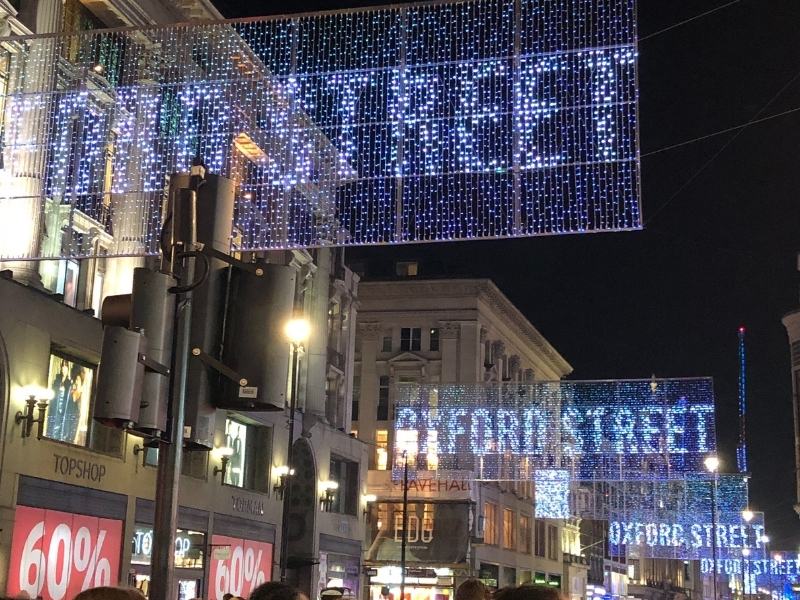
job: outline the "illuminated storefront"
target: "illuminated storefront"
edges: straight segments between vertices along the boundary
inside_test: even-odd
[[[448,600],[454,596],[456,572],[466,573],[470,531],[472,504],[462,501],[416,501],[408,502],[406,549],[407,570],[406,575],[405,600]],[[403,504],[399,501],[382,501],[371,504],[367,524],[371,542],[366,554],[366,565],[373,567],[369,572],[369,600],[400,600],[401,569],[400,568],[403,514]]]

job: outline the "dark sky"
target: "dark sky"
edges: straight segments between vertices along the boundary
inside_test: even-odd
[[[735,132],[642,158],[644,232],[360,249],[348,252],[362,260],[412,257],[436,261],[453,274],[491,277],[574,367],[574,379],[713,375],[718,403],[718,433],[725,468],[734,471],[737,418],[737,327],[747,326],[749,427],[753,508],[765,511],[773,548],[797,550],[800,543],[800,521],[791,508],[795,501],[790,372],[787,340],[780,316],[799,305],[796,253],[800,248],[800,111],[746,129],[695,178],[694,174],[734,136]],[[749,121],[789,82],[796,78],[761,115],[766,116],[800,106],[800,3],[796,0],[741,0],[735,5],[640,42],[641,138],[642,154]],[[639,0],[640,38],[728,2],[724,0],[683,1]],[[378,2],[216,0],[217,7],[231,17],[362,6]]]

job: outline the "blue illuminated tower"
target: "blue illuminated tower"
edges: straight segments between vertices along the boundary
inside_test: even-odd
[[[739,441],[736,454],[737,458],[738,471],[744,473],[748,472],[746,442],[746,364],[745,341],[745,330],[744,326],[740,326],[738,330],[738,346],[739,366],[738,389],[739,423]]]

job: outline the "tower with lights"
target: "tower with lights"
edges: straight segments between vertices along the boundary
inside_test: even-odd
[[[739,432],[739,440],[736,454],[738,470],[742,473],[748,472],[746,441],[746,360],[745,337],[745,327],[741,325],[738,329],[738,354],[739,364],[738,387]]]

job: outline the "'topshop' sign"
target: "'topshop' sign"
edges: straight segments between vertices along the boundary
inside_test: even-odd
[[[25,591],[32,598],[40,597],[46,600],[69,600],[81,591],[92,587],[117,584],[119,577],[119,569],[122,533],[122,521],[74,514],[50,510],[18,506],[16,510],[8,575],[7,595],[13,597]]]
[[[225,593],[230,593],[236,596],[248,597],[254,588],[271,579],[273,544],[247,540],[219,535],[213,535],[212,540],[212,552],[210,564],[209,585],[209,600],[222,600]]]

